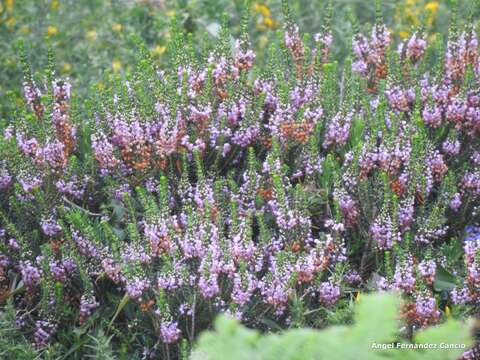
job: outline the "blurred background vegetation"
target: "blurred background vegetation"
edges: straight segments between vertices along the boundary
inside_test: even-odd
[[[239,33],[245,0],[181,0],[177,1],[165,0],[2,0],[0,7],[0,99],[0,118],[5,122],[21,96],[22,75],[18,59],[17,39],[24,39],[33,69],[38,70],[45,68],[47,61],[47,46],[51,45],[55,53],[59,74],[69,77],[73,84],[75,93],[81,97],[87,95],[93,85],[100,84],[106,71],[121,73],[129,70],[135,63],[135,49],[132,34],[140,36],[160,66],[165,66],[168,58],[166,45],[172,18],[176,18],[184,33],[192,33],[195,45],[202,46],[218,34],[222,20],[228,21],[233,36]],[[289,0],[294,22],[298,23],[302,32],[313,34],[320,32],[323,26],[330,23],[334,37],[333,48],[333,58],[340,59],[347,57],[350,50],[350,36],[358,25],[358,30],[368,31],[369,24],[375,21],[375,0],[333,0],[332,21],[328,20],[329,0]],[[383,0],[382,5],[384,20],[398,40],[406,37],[415,29],[423,28],[428,34],[430,39],[447,32],[452,9],[456,9],[459,23],[467,21],[480,7],[474,7],[478,0],[442,0]],[[250,36],[257,53],[257,61],[263,61],[272,38],[277,36],[277,29],[283,25],[281,0],[251,1],[250,12]]]

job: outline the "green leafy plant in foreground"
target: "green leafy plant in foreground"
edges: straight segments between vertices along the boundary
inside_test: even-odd
[[[398,326],[399,297],[391,293],[365,295],[356,307],[353,326],[333,326],[321,331],[310,329],[292,329],[279,334],[270,334],[262,336],[258,331],[245,328],[236,320],[223,316],[217,317],[214,331],[201,334],[196,348],[192,355],[193,360],[203,360],[228,359],[232,360],[303,359],[357,359],[400,359],[404,360],[425,359],[457,359],[472,342],[469,327],[465,323],[451,319],[441,325],[418,331],[410,344],[400,339],[400,332]],[[387,345],[394,347],[388,350]]]

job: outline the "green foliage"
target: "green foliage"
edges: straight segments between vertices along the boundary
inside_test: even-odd
[[[236,321],[224,316],[218,317],[215,322],[215,330],[201,334],[192,355],[192,360],[206,360],[225,359],[238,360],[249,359],[274,360],[332,359],[355,360],[388,359],[419,360],[436,359],[440,360],[457,359],[462,353],[463,349],[442,349],[447,344],[454,344],[468,347],[472,341],[469,334],[469,327],[460,321],[450,320],[441,325],[417,332],[411,343],[402,339],[398,321],[399,298],[394,294],[365,294],[355,308],[355,323],[351,326],[335,326],[320,331],[311,329],[291,329],[279,334],[261,335],[258,331],[245,328]],[[438,347],[434,349],[419,349],[397,348],[403,346],[421,346],[421,344]],[[393,349],[380,349],[381,344],[387,345],[393,344]]]
[[[113,360],[117,359],[113,352],[111,344],[112,335],[108,337],[104,334],[102,330],[99,330],[94,336],[90,335],[91,343],[85,346],[88,348],[89,355],[88,353],[85,357],[86,359],[105,360]]]
[[[16,314],[15,308],[10,301],[0,312],[0,358],[5,359],[32,360],[36,358],[36,352],[34,347],[18,329],[15,324]]]

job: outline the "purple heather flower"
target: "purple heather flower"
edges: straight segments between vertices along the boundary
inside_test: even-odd
[[[27,289],[31,291],[32,290],[38,285],[41,277],[41,272],[38,268],[31,264],[31,262],[27,260],[20,263],[20,268],[22,276],[23,282],[24,282]]]
[[[10,185],[12,181],[12,177],[9,172],[8,169],[5,168],[5,165],[3,165],[3,162],[0,162],[0,172],[0,190],[4,190],[5,189]]]
[[[353,51],[355,55],[355,60],[352,64],[352,71],[356,72],[363,76],[367,76],[369,67],[372,66],[378,67],[385,63],[386,57],[386,49],[391,41],[390,33],[385,25],[381,24],[378,24],[373,27],[370,39],[370,41],[363,34],[356,34],[353,39],[352,43]]]
[[[186,303],[181,303],[179,307],[179,313],[183,315],[190,316],[193,314],[192,307],[190,304]]]
[[[29,174],[21,174],[18,180],[24,192],[28,193],[35,189],[39,188],[43,182],[41,177],[36,176]]]
[[[92,146],[96,159],[99,164],[100,169],[102,174],[107,174],[118,165],[119,161],[116,157],[114,153],[114,147],[113,145],[104,133],[100,132],[91,135]]]
[[[448,168],[441,153],[437,150],[433,150],[435,151],[429,153],[426,160],[427,168],[432,176],[434,181],[439,182],[441,181],[448,170]]]
[[[405,291],[407,293],[412,293],[415,287],[416,281],[413,271],[414,270],[413,261],[410,257],[402,263],[397,265],[393,280],[394,284],[397,289]]]
[[[320,285],[319,292],[319,298],[320,302],[327,306],[331,306],[336,303],[340,296],[340,287],[336,284],[335,284],[330,281],[326,282],[324,282]]]
[[[400,241],[400,234],[396,231],[394,227],[391,219],[389,215],[381,215],[371,226],[370,231],[373,239],[377,245],[379,249],[384,250],[391,249],[394,243]]]
[[[90,293],[85,293],[87,294],[83,294],[80,300],[80,324],[83,324],[97,307],[99,306],[99,304],[95,299],[94,295]]]
[[[147,264],[152,261],[152,255],[148,254],[144,247],[140,244],[136,243],[132,243],[125,246],[122,250],[120,256],[124,263],[128,263],[129,262],[134,263]]]
[[[455,193],[449,204],[449,206],[452,210],[457,211],[458,211],[462,204],[461,194],[457,192],[458,193]]]
[[[314,40],[318,43],[322,44],[322,46],[329,48],[331,45],[333,41],[333,37],[331,32],[327,32],[323,33],[318,33],[314,35]]]
[[[113,198],[118,201],[123,201],[125,195],[128,194],[130,195],[131,193],[129,184],[125,183],[123,184],[122,184],[115,189],[114,190],[113,194]]]
[[[52,323],[48,321],[41,320],[37,320],[35,326],[35,331],[33,335],[35,345],[38,347],[43,347],[47,345],[51,339],[51,338],[56,330],[56,326]]]
[[[55,169],[63,169],[67,164],[67,159],[65,155],[65,145],[56,139],[55,141],[46,142],[48,143],[39,150],[39,155],[43,161],[45,163]]]
[[[62,229],[62,228],[55,219],[51,218],[47,218],[49,219],[43,219],[41,222],[41,227],[44,234],[50,237],[52,237],[58,234]]]
[[[11,261],[9,257],[3,254],[0,254],[0,272],[3,272],[8,265],[10,265]]]
[[[80,254],[84,255],[85,256],[95,258],[99,258],[100,256],[100,251],[95,244],[94,244],[89,240],[83,236],[76,230],[72,229],[72,238],[74,241]]]
[[[83,196],[90,178],[87,176],[80,180],[76,176],[72,176],[69,180],[65,180],[61,179],[56,182],[55,185],[58,191],[63,194],[71,196],[76,199],[81,199]]]
[[[415,92],[411,89],[406,90],[397,85],[394,86],[391,86],[386,89],[385,94],[388,100],[391,107],[396,110],[400,111],[405,112],[409,111],[411,106],[415,99]]]
[[[243,147],[247,147],[251,144],[259,137],[260,133],[260,129],[258,125],[254,124],[255,125],[246,126],[248,127],[243,126],[236,131],[235,132],[232,138],[232,142],[237,145]]]
[[[433,324],[437,322],[440,316],[440,312],[437,307],[435,299],[433,296],[426,294],[416,295],[415,299],[416,321],[422,325],[428,325]]]
[[[350,270],[352,271],[347,272],[344,276],[346,282],[352,285],[356,285],[360,284],[362,280],[358,272],[354,270]]]
[[[353,116],[353,113],[343,114],[339,112],[334,117],[329,124],[323,145],[326,148],[332,145],[344,145],[348,141],[351,124]]]
[[[173,321],[162,321],[160,325],[160,335],[162,339],[165,343],[172,343],[177,342],[181,335],[181,333],[180,329],[178,329],[178,323]]]
[[[202,295],[205,299],[210,299],[216,296],[220,291],[220,289],[218,283],[218,275],[214,273],[209,274],[204,276],[201,276],[198,283],[198,286]]]
[[[42,95],[40,89],[38,88],[33,80],[23,82],[24,96],[27,103],[30,108],[30,110],[34,112],[39,119],[41,117],[45,109],[41,101],[41,97]]]
[[[480,241],[480,226],[476,225],[470,225],[465,228],[465,231],[467,235],[465,238],[465,242],[476,241]]]
[[[425,40],[419,37],[417,33],[414,33],[407,42],[406,47],[406,54],[409,59],[413,62],[415,63],[416,62],[422,58],[427,44]]]
[[[409,231],[414,219],[414,210],[415,212],[414,203],[414,197],[408,197],[401,201],[398,212],[398,222],[400,230],[403,233]]]
[[[14,251],[16,251],[20,250],[20,246],[15,238],[10,238],[8,242],[8,246]]]
[[[286,304],[288,301],[288,297],[291,292],[284,280],[279,278],[275,278],[268,281],[259,281],[259,287],[260,291],[266,303],[272,305],[273,307],[281,312],[285,309]]]
[[[68,274],[73,274],[77,269],[77,265],[75,261],[71,258],[67,257],[69,258],[64,258],[62,261],[62,265]]]
[[[233,280],[232,301],[236,304],[242,306],[248,302],[253,294],[258,285],[256,278],[252,274],[248,273],[240,274],[238,272],[234,274]]]
[[[157,192],[158,187],[158,183],[156,179],[152,177],[152,178],[147,179],[145,182],[145,188],[146,188],[148,192],[153,193]]]
[[[447,119],[454,122],[458,124],[462,122],[464,118],[466,109],[464,102],[464,101],[458,98],[455,98],[451,100],[446,109],[446,115]]]
[[[462,180],[462,187],[466,190],[473,192],[475,194],[479,195],[480,193],[480,172],[476,171],[478,172],[466,172]]]
[[[247,49],[245,50],[243,45],[239,39],[235,43],[235,56],[234,61],[235,67],[236,67],[240,70],[247,70],[253,67],[253,62],[255,58],[255,54],[251,49]],[[247,45],[249,44],[244,44]]]
[[[63,264],[54,260],[50,260],[52,261],[49,261],[49,268],[51,273],[53,277],[56,281],[65,282],[66,280],[66,270],[63,265]]]
[[[343,190],[337,190],[333,193],[335,198],[339,203],[340,209],[342,213],[345,220],[345,224],[347,227],[352,225],[356,223],[359,213],[358,207],[353,198],[347,193]]]
[[[294,58],[295,62],[299,62],[303,58],[304,52],[304,46],[300,34],[298,26],[294,25],[289,25],[286,30],[284,39],[286,48],[291,52],[293,58]]]
[[[101,263],[102,268],[105,273],[113,282],[118,283],[119,283],[122,277],[120,274],[120,267],[110,258],[104,258]]]
[[[158,276],[157,280],[158,288],[162,289],[171,290],[175,289],[183,285],[184,281],[181,275],[178,270],[181,270],[180,265],[167,270],[162,270],[162,273]]]
[[[145,279],[139,278],[140,277],[135,277],[127,281],[126,287],[126,292],[129,297],[135,299],[136,299],[142,296],[142,295],[146,290],[150,288],[150,286],[149,282]]]
[[[376,283],[376,289],[379,291],[388,291],[392,289],[392,286],[385,277],[379,277],[379,278]]]
[[[434,240],[438,239],[445,235],[447,231],[448,227],[449,226],[443,225],[437,225],[439,226],[431,227],[427,226],[423,227],[420,228],[415,236],[415,241],[421,243],[427,244]]]
[[[371,42],[372,46],[375,51],[381,51],[389,45],[391,41],[391,34],[390,32],[384,24],[375,24],[375,25],[372,30],[371,37]]]
[[[428,106],[423,109],[422,113],[422,117],[426,125],[429,126],[433,128],[437,128],[441,123],[442,119],[442,113],[440,108],[436,106]]]
[[[464,288],[459,289],[456,287],[450,292],[450,296],[454,304],[458,305],[462,305],[467,303],[471,301],[471,297],[468,288],[464,287]]]
[[[27,323],[27,318],[26,314],[21,314],[23,315],[17,315],[17,316],[14,323],[16,328],[20,329],[24,327]]]
[[[442,149],[446,154],[451,155],[457,155],[460,153],[460,149],[461,145],[459,141],[458,140],[454,140],[448,139],[442,144]]]
[[[470,349],[469,349],[462,354],[460,358],[462,360],[477,360],[478,356],[478,349],[477,345],[475,345]]]
[[[359,74],[363,76],[366,76],[368,72],[368,65],[365,61],[361,60],[357,60],[352,63],[352,71]]]
[[[431,260],[424,260],[419,263],[418,268],[419,271],[421,275],[425,280],[427,284],[433,284],[436,272],[436,265],[435,261]]]

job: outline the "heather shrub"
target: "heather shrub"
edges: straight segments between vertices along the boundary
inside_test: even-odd
[[[361,292],[395,290],[402,301],[400,316],[403,326],[400,336],[411,341],[420,328],[441,323],[449,316],[462,317],[477,314],[479,296],[480,104],[479,83],[480,69],[475,12],[462,27],[453,13],[448,35],[429,43],[422,27],[398,43],[384,24],[380,2],[377,7],[375,24],[367,31],[355,31],[347,59],[337,59],[332,55],[333,37],[329,20],[318,34],[302,34],[284,2],[284,27],[271,42],[265,60],[258,63],[249,36],[249,6],[240,21],[241,35],[234,40],[225,21],[216,43],[199,43],[173,18],[163,67],[159,66],[140,37],[131,37],[135,64],[124,74],[105,74],[101,86],[91,87],[87,100],[77,95],[68,78],[59,77],[53,49],[48,52],[46,69],[39,74],[32,70],[22,42],[18,45],[23,74],[23,102],[11,112],[0,140],[0,251],[1,299],[16,316],[15,329],[21,334],[22,352],[31,351],[30,342],[45,356],[156,358],[186,357],[199,332],[210,328],[218,313],[230,314],[249,327],[265,332],[308,326],[315,328],[352,322],[352,303]]]

